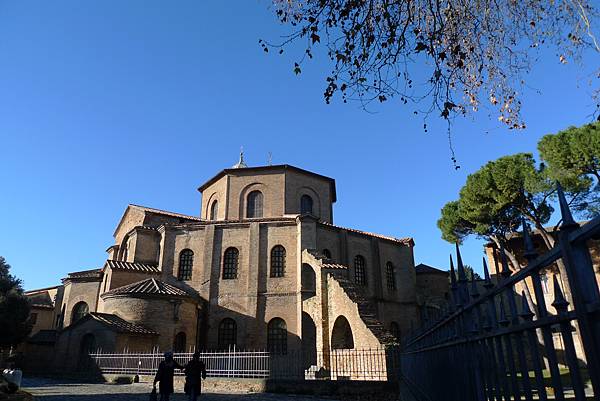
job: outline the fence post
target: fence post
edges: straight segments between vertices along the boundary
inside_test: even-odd
[[[559,245],[562,251],[563,260],[568,277],[568,281],[573,301],[573,306],[586,356],[589,373],[595,395],[600,394],[600,296],[591,258],[587,244],[581,241],[571,243],[569,236],[578,225],[573,219],[563,191],[559,183],[557,189],[563,224],[559,233]],[[588,311],[588,307],[594,308]]]

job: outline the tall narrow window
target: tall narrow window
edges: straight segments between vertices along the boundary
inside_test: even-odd
[[[193,251],[189,250],[190,249],[186,249],[180,252],[179,262],[178,279],[181,280],[192,280],[193,260],[193,255],[194,257]]]
[[[226,349],[232,346],[235,346],[237,341],[237,328],[236,323],[233,319],[229,318],[225,318],[220,322],[218,330],[218,347],[221,349]]]
[[[173,344],[173,351],[176,352],[185,352],[186,348],[186,333],[184,332],[180,332],[175,336]]]
[[[263,194],[259,191],[251,191],[247,198],[247,212],[246,214],[247,218],[258,218],[263,217]]]
[[[223,272],[222,279],[236,279],[237,277],[238,266],[239,252],[237,248],[232,247],[225,250],[223,261]]]
[[[361,285],[366,286],[367,284],[366,269],[366,265],[365,258],[361,255],[357,255],[354,259],[355,279],[355,283]]]
[[[210,220],[215,220],[217,219],[218,211],[218,201],[216,200],[215,199],[212,203],[210,211]]]
[[[276,245],[278,246],[273,247],[271,251],[271,264],[270,277],[282,277],[284,276],[286,260],[286,251],[284,247],[280,245]]]
[[[82,301],[83,302],[78,302],[73,308],[72,313],[71,324],[74,323],[89,313],[89,308],[87,303]]]
[[[301,200],[301,214],[313,214],[313,199],[308,195],[302,195]]]
[[[388,290],[392,291],[396,291],[395,270],[394,266],[391,262],[387,262],[386,265],[386,270],[387,286]]]
[[[268,323],[267,332],[267,347],[269,352],[275,354],[287,354],[287,328],[286,324],[284,320],[280,318],[274,318]]]

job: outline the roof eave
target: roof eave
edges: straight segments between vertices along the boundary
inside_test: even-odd
[[[197,190],[201,193],[207,188],[222,177],[228,174],[240,171],[257,170],[259,171],[264,170],[271,170],[278,169],[289,170],[293,170],[301,172],[327,180],[330,182],[331,193],[332,199],[332,203],[335,203],[337,200],[335,181],[333,178],[329,177],[293,166],[286,164],[280,165],[248,167],[242,169],[232,168],[223,169],[218,173],[214,176],[198,187]]]

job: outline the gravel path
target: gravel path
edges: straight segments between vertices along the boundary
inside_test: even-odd
[[[104,384],[86,384],[37,378],[24,379],[23,389],[34,395],[35,400],[44,401],[147,401],[152,386],[148,383],[141,383],[124,385]],[[207,393],[199,397],[199,401],[317,401],[325,401],[328,399],[304,396],[273,394],[264,394],[260,393],[254,394],[219,394]],[[171,401],[187,401],[186,395],[180,393],[172,395]]]

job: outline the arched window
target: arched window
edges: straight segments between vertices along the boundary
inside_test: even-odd
[[[193,258],[194,254],[190,249],[186,249],[180,252],[179,262],[178,279],[181,280],[191,280],[192,278],[193,262]]]
[[[301,269],[301,291],[307,293],[315,295],[316,291],[316,275],[315,271],[312,266],[306,263],[303,263]]]
[[[247,200],[247,209],[246,218],[258,218],[263,217],[263,194],[259,191],[253,191],[248,194]]]
[[[391,322],[390,325],[390,332],[395,338],[399,343],[400,339],[401,334],[400,329],[398,323],[394,322]]]
[[[331,345],[332,349],[354,349],[353,335],[349,322],[344,316],[339,316],[335,321],[332,332]]]
[[[301,214],[313,214],[313,200],[310,196],[305,194],[306,195],[302,195],[301,200]]]
[[[275,354],[287,354],[287,328],[286,324],[284,320],[280,318],[274,318],[268,323],[267,330],[267,347],[269,352]]]
[[[360,285],[367,286],[366,265],[365,258],[361,255],[357,255],[354,259],[355,279],[355,283]]]
[[[210,220],[215,220],[217,219],[218,211],[218,201],[216,200],[215,199],[212,203],[210,211]]]
[[[186,336],[185,332],[179,332],[174,338],[173,347],[173,351],[176,352],[185,352],[186,348]]]
[[[74,323],[89,313],[89,308],[87,303],[82,301],[83,302],[78,302],[73,308],[72,313],[71,324]]]
[[[78,369],[86,370],[93,366],[93,362],[89,355],[97,351],[96,339],[94,335],[90,333],[83,335],[81,340],[80,347],[80,351],[78,363]]]
[[[282,277],[284,276],[286,260],[286,251],[284,247],[280,245],[277,245],[272,248],[271,253],[271,262],[270,277]]]
[[[220,322],[218,330],[218,347],[221,349],[225,349],[231,346],[235,346],[237,341],[237,327],[236,323],[233,319],[229,318],[225,318]]]
[[[236,279],[237,277],[238,266],[239,252],[237,248],[231,247],[232,248],[227,248],[224,254],[223,267],[223,272],[222,279]]]
[[[395,273],[395,269],[392,263],[388,261],[386,264],[386,276],[387,286],[388,290],[393,291],[397,290],[396,289]]]
[[[95,336],[93,334],[89,333],[83,336],[81,342],[80,349],[82,354],[86,356],[97,351],[96,344]]]
[[[327,259],[331,259],[332,257],[331,253],[329,249],[323,249],[323,256]]]

